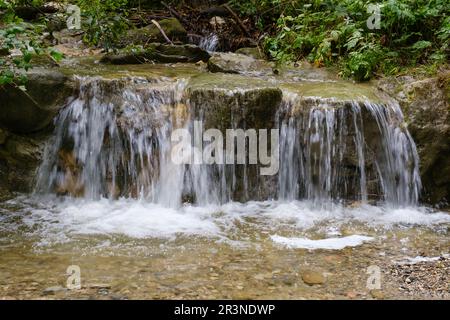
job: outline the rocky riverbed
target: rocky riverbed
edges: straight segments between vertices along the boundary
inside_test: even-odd
[[[85,228],[92,220],[86,221],[82,218],[66,226],[58,216],[56,207],[46,209],[40,204],[30,204],[30,200],[19,199],[2,204],[0,243],[0,296],[5,299],[292,299],[449,299],[449,245],[448,232],[450,215],[443,213],[419,213],[412,210],[405,213],[410,215],[409,224],[406,216],[396,222],[383,220],[364,220],[364,212],[355,220],[337,223],[331,217],[320,219],[307,227],[306,218],[311,212],[301,219],[302,209],[286,218],[286,207],[276,206],[276,216],[269,217],[253,205],[245,215],[242,206],[204,213],[200,220],[176,222],[169,213],[156,219],[148,212],[154,225],[135,220],[137,216],[129,213],[121,223],[129,232],[125,234],[106,232],[114,222],[106,218],[95,217],[95,207],[82,207],[91,218],[99,222],[96,229]],[[69,290],[67,268],[73,265],[79,266],[81,273],[81,288]],[[211,223],[218,228],[215,234],[206,232],[212,227],[206,223]],[[349,208],[346,215],[358,214]],[[331,243],[321,243],[324,238],[331,239]],[[42,210],[50,210],[48,215],[42,216]],[[301,239],[309,239],[306,247]],[[154,236],[142,236],[146,231]],[[109,212],[114,217],[119,213]],[[402,213],[392,211],[397,216]]]

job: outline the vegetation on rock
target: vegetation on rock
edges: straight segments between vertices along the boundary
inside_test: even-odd
[[[264,39],[264,47],[271,57],[280,62],[295,61],[305,58],[317,66],[326,66],[339,65],[341,75],[359,80],[367,80],[378,74],[397,74],[405,67],[411,67],[423,64],[434,70],[439,66],[448,62],[450,35],[450,8],[447,0],[385,0],[376,2],[380,9],[380,28],[370,29],[366,24],[372,13],[367,11],[372,1],[357,0],[293,1],[269,0],[255,0],[241,1],[233,1],[234,6],[243,16],[254,16],[255,24],[262,30],[268,29],[269,36]]]
[[[115,51],[120,47],[138,45],[145,46],[152,42],[165,42],[166,38],[150,20],[156,19],[170,40],[186,43],[189,37],[198,37],[199,27],[222,36],[222,47],[238,49],[234,46],[246,43],[259,44],[268,57],[280,63],[307,60],[318,67],[335,65],[342,77],[363,81],[382,75],[395,75],[419,66],[428,73],[435,73],[440,68],[446,68],[449,59],[450,21],[448,2],[444,0],[381,0],[375,3],[365,0],[326,0],[322,1],[302,0],[289,1],[275,0],[233,0],[223,5],[219,0],[215,6],[198,1],[168,1],[169,5],[159,1],[101,0],[64,0],[56,1],[32,0],[0,0],[0,11],[2,28],[0,32],[0,59],[1,71],[0,84],[9,83],[24,84],[25,78],[18,70],[29,70],[33,53],[40,53],[43,47],[49,47],[46,34],[62,28],[68,13],[64,10],[68,4],[77,5],[81,11],[81,31],[84,42],[89,46],[102,48],[106,51]],[[64,9],[57,15],[51,16],[44,14],[55,3]],[[380,23],[374,27],[367,23],[379,13]],[[62,57],[57,51],[50,49],[48,53],[56,59]],[[230,37],[230,32],[234,32],[235,36]]]
[[[58,62],[62,57],[60,53],[51,47],[45,48],[41,35],[45,27],[42,23],[33,24],[24,22],[25,21],[16,15],[17,5],[25,1],[12,1],[0,0],[0,86],[6,84],[13,84],[22,87],[26,83],[27,78],[23,71],[29,70],[32,66],[31,60],[34,56],[44,54],[49,56]],[[37,4],[37,1],[28,1],[33,4]]]

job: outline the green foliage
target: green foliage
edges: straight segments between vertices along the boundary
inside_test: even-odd
[[[233,1],[233,6],[245,14],[260,16],[264,12],[272,18],[265,17],[266,21],[274,21],[275,29],[272,36],[266,38],[264,46],[270,56],[279,62],[294,61],[304,58],[318,66],[328,66],[336,63],[341,66],[341,74],[346,77],[352,77],[360,81],[367,80],[379,73],[389,74],[396,73],[403,67],[409,67],[418,64],[442,64],[448,61],[450,37],[450,7],[447,0],[381,0],[376,2],[360,0],[337,0],[309,1],[295,0],[291,1],[271,0],[250,0],[246,1]],[[367,26],[367,20],[371,14],[366,11],[370,3],[381,4],[381,29],[371,31]]]
[[[54,60],[59,61],[62,57],[61,53],[51,48],[44,49],[38,35],[42,32],[42,26],[25,23],[14,14],[14,6],[16,2],[0,0],[0,8],[2,15],[0,22],[0,85],[11,84],[24,88],[23,86],[27,80],[26,76],[23,71],[26,71],[32,68],[32,59],[35,54],[49,54]]]
[[[116,43],[129,27],[126,17],[128,13],[126,11],[128,0],[78,0],[77,3],[82,12],[83,20],[82,26],[85,32],[84,40],[88,45],[101,46],[108,51],[115,48]]]
[[[15,5],[20,6],[40,6],[44,4],[45,2],[45,0],[16,0],[14,1]]]

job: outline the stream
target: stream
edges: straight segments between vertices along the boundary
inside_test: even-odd
[[[403,114],[395,101],[378,97],[369,85],[355,84],[310,72],[289,70],[281,76],[246,74],[207,74],[200,65],[154,65],[121,67],[71,63],[67,68],[74,76],[78,92],[69,98],[54,121],[54,132],[49,137],[36,175],[34,189],[30,194],[18,194],[0,204],[0,296],[5,298],[130,299],[295,299],[449,298],[448,282],[450,213],[420,205],[421,183],[416,145],[404,123]],[[278,130],[278,150],[272,145],[265,151],[276,152],[277,170],[275,175],[259,175],[266,166],[245,156],[245,164],[227,163],[175,163],[171,157],[175,144],[171,133],[180,128],[191,135],[181,146],[188,149],[198,138],[204,151],[208,145],[194,128],[200,122],[203,129],[233,129]],[[81,289],[68,290],[66,269],[77,265],[81,271]],[[381,288],[372,288],[368,284],[370,266],[380,268]],[[425,268],[428,274],[410,279],[404,265]],[[317,279],[309,280],[305,273],[313,273]]]

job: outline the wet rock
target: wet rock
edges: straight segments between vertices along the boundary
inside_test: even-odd
[[[262,75],[266,75],[273,74],[272,67],[268,62],[262,60],[258,60],[250,56],[242,54],[234,53],[216,53],[208,60],[208,67],[209,71],[213,72],[232,73],[237,74],[241,73],[246,74]]]
[[[0,110],[0,124],[12,132],[17,133],[29,133],[41,130],[48,126],[51,122],[68,97],[73,93],[73,85],[68,77],[56,70],[34,69],[28,76],[28,80],[25,91],[11,85],[5,85],[0,88]]]
[[[200,61],[207,62],[210,56],[206,51],[195,45],[172,45],[153,43],[147,47],[148,48],[136,50],[132,52],[123,51],[116,54],[107,54],[101,59],[101,63],[106,63],[119,65],[126,64],[141,64],[150,62],[169,63],[185,62],[186,63],[194,63]]]
[[[129,45],[141,45],[145,46],[150,43],[157,42],[166,42],[165,38],[154,24],[151,24],[145,27],[129,31],[126,36],[120,42],[120,46],[125,47]],[[168,38],[174,42],[178,41],[185,42],[187,41],[187,32],[181,24],[176,18],[170,18],[157,21],[166,34]]]
[[[73,89],[71,82],[67,77],[55,70],[37,68],[28,74],[28,81],[26,91],[7,85],[0,88],[0,124],[3,128],[0,134],[0,190],[7,190],[1,194],[8,196],[8,192],[30,192],[32,188],[37,166],[40,162],[45,143],[51,130],[47,130],[52,123],[54,117],[64,105],[66,99],[72,95]]]
[[[70,195],[79,197],[84,194],[84,186],[79,180],[79,176],[81,169],[78,165],[73,152],[66,150],[60,150],[58,153],[58,158],[60,167],[64,169],[64,174],[61,180],[55,188],[55,192],[59,195]]]
[[[265,56],[261,49],[260,49],[257,47],[243,47],[245,48],[241,48],[235,51],[235,53],[240,54],[242,54],[251,57],[255,59],[265,59]]]
[[[46,26],[48,31],[52,33],[61,31],[67,28],[67,17],[63,14],[57,13],[46,16],[47,20]]]
[[[408,124],[408,128],[417,145],[420,161],[420,169],[423,187],[422,200],[432,204],[444,204],[450,202],[450,164],[448,160],[450,156],[450,72],[448,71],[436,77],[418,80],[412,77],[405,77],[391,78],[380,81],[378,87],[393,97],[399,102]]]
[[[58,45],[59,44],[81,44],[82,42],[83,32],[82,32],[75,30],[61,29],[58,31],[54,30],[53,35]],[[56,20],[54,26],[49,26],[52,28],[59,29],[58,23]]]
[[[326,282],[326,278],[324,277],[322,273],[316,272],[311,270],[308,270],[301,272],[301,275],[302,279],[306,284],[311,286],[314,285],[324,284]]]
[[[212,17],[209,22],[212,26],[216,28],[220,28],[224,26],[226,24],[226,20],[219,16],[214,16],[216,17]]]
[[[218,76],[208,74],[193,78],[188,88],[191,106],[198,112],[202,111],[205,116],[205,128],[211,128],[228,129],[232,127],[232,122],[236,123],[243,127],[258,129],[268,129],[273,128],[276,112],[281,102],[282,96],[281,90],[266,83],[264,86],[263,83],[255,82],[254,85],[246,79],[233,75],[226,76],[222,75]],[[240,82],[245,80],[245,84]]]
[[[0,146],[0,189],[9,191],[28,192],[31,190],[37,166],[39,165],[45,142],[48,137],[47,135],[39,135],[35,137],[25,137],[13,134],[8,134],[8,138],[4,144]]]
[[[213,128],[217,129],[225,134],[227,129],[233,128],[250,129],[268,129],[268,135],[275,124],[275,116],[282,99],[282,93],[280,89],[257,81],[252,84],[247,78],[243,79],[238,75],[225,75],[207,74],[191,79],[188,89],[190,104],[195,117],[203,116],[203,123],[205,130]],[[267,176],[259,175],[259,165],[248,165],[246,170],[249,178],[248,186],[244,186],[240,179],[236,186],[234,196],[241,201],[248,200],[246,195],[252,195],[252,199],[265,199],[276,192],[274,180],[276,176]],[[244,166],[238,166],[236,175],[244,175]]]

